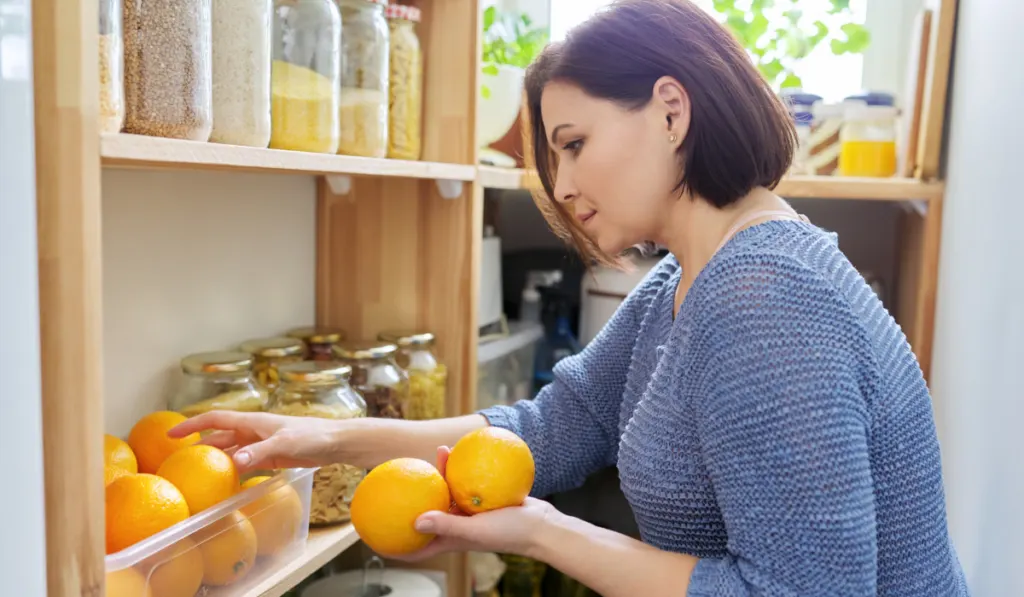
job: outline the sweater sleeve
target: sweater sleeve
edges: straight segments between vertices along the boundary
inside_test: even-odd
[[[726,525],[728,555],[720,559],[701,559],[692,576],[688,597],[807,596],[875,596],[877,566],[876,521],[868,442],[870,418],[867,402],[872,393],[869,341],[847,300],[818,273],[789,258],[751,257],[726,263],[715,273],[719,294],[707,298],[704,341],[709,360],[703,365],[703,399],[697,409],[700,448]]]

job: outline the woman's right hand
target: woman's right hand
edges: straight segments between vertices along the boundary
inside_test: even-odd
[[[240,473],[256,469],[271,469],[319,466],[337,461],[338,449],[338,435],[341,429],[340,421],[311,417],[298,417],[261,413],[242,413],[230,411],[210,411],[187,420],[169,431],[168,436],[181,438],[195,432],[214,431],[200,442],[219,448],[232,455]]]

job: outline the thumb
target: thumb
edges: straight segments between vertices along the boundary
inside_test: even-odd
[[[234,459],[236,466],[242,471],[261,467],[266,464],[271,464],[282,452],[281,438],[275,434],[268,438],[268,439],[248,445],[235,452]]]
[[[458,538],[468,538],[470,531],[468,524],[470,519],[466,517],[453,515],[438,511],[433,511],[422,514],[416,521],[415,528],[418,532]]]

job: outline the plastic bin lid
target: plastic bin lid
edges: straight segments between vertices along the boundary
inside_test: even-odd
[[[478,348],[478,364],[483,364],[507,355],[538,341],[544,335],[544,328],[540,323],[532,322],[509,321],[510,335],[480,344]]]

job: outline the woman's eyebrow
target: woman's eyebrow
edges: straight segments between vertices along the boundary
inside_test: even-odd
[[[553,128],[551,135],[551,141],[552,145],[558,145],[558,136],[560,131],[565,128],[572,126],[572,123],[564,123],[558,125]]]

